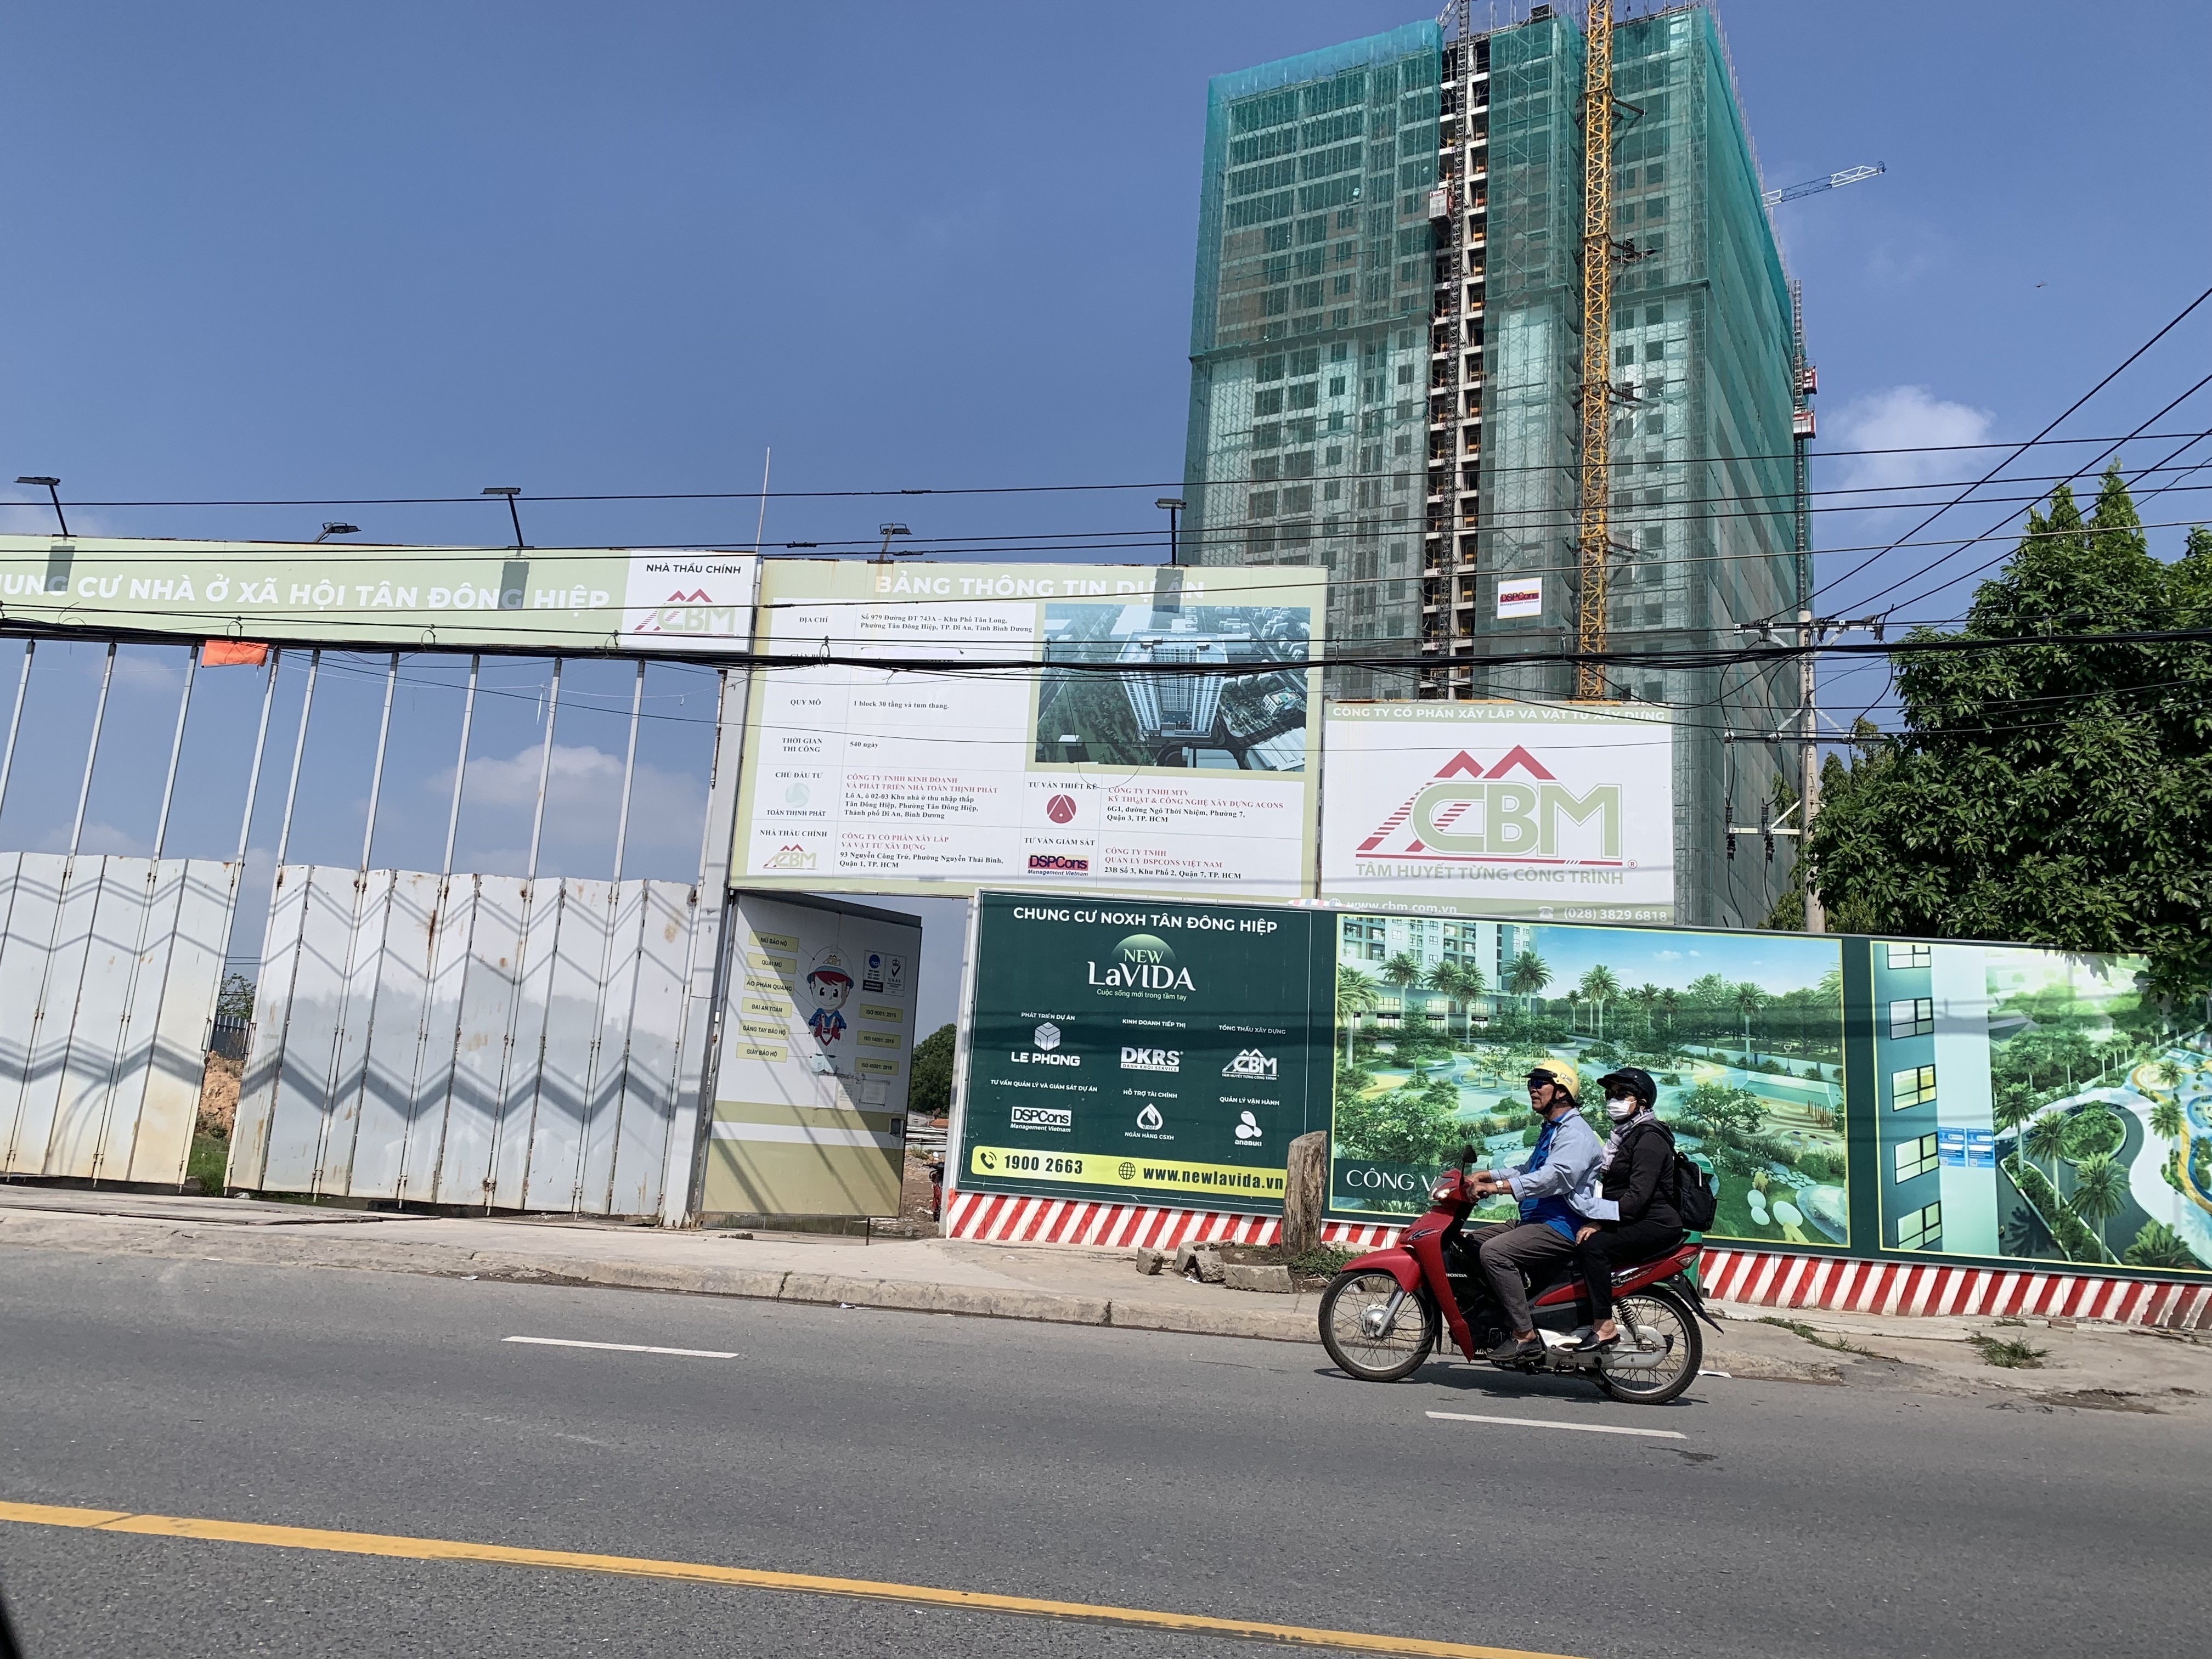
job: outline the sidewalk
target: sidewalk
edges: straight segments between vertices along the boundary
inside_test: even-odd
[[[1316,1295],[1243,1292],[1163,1274],[1139,1276],[1131,1250],[931,1240],[874,1242],[807,1235],[681,1231],[569,1218],[443,1218],[244,1200],[0,1185],[0,1247],[640,1289],[1317,1344]],[[2083,1407],[2212,1417],[2212,1341],[2136,1327],[2057,1321],[2004,1326],[1988,1319],[1908,1318],[1713,1304],[1723,1329],[1705,1332],[1707,1370],[1735,1378],[1985,1394],[2027,1409]],[[2037,1368],[2007,1370],[1988,1364],[1973,1337],[2022,1341],[2043,1352]]]

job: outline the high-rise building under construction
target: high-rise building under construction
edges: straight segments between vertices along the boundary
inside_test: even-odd
[[[1335,697],[1562,700],[1583,695],[1673,708],[1679,921],[1760,926],[1788,877],[1791,842],[1744,834],[1729,856],[1729,823],[1759,826],[1791,760],[1800,699],[1796,663],[1716,660],[1795,623],[1808,575],[1797,448],[1807,428],[1792,302],[1717,20],[1700,4],[1668,8],[1610,26],[1610,177],[1587,181],[1583,126],[1589,43],[1576,20],[1539,4],[1521,22],[1486,31],[1428,21],[1217,78],[1211,82],[1192,337],[1185,563],[1326,565],[1332,652],[1388,661],[1330,670]],[[1585,191],[1603,185],[1612,201],[1607,521],[1595,578],[1580,531]],[[1608,665],[1579,684],[1571,654],[1595,621],[1611,650],[1674,659]]]

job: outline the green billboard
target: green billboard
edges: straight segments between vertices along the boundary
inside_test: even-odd
[[[1288,1140],[1327,1121],[1328,1033],[1316,1027],[1311,986],[1313,913],[1294,909],[990,893],[981,896],[958,1186],[973,1190],[1279,1213]]]
[[[1595,1121],[1595,1079],[1621,1064],[1650,1070],[1678,1144],[1711,1170],[1718,1197],[1715,1243],[1899,1260],[2186,1274],[2212,1273],[2212,1039],[2203,1005],[2162,1001],[2143,990],[2141,960],[2006,945],[1507,920],[1362,909],[1249,908],[981,895],[957,1185],[976,1190],[1254,1213],[1279,1212],[1286,1143],[1305,1128],[1329,1129],[1328,1216],[1343,1222],[1395,1224],[1424,1211],[1433,1174],[1471,1143],[1487,1165],[1516,1162],[1535,1137],[1523,1085],[1533,1066],[1571,1060]]]

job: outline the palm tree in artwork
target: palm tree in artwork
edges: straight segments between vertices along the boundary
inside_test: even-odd
[[[1468,1018],[1468,1030],[1471,1030],[1471,1000],[1486,988],[1479,969],[1469,970],[1453,961],[1443,960],[1430,969],[1423,980],[1428,988],[1447,998],[1447,1022],[1454,1006],[1459,1006]],[[1474,984],[1469,985],[1470,972]]]
[[[1579,988],[1584,998],[1593,1004],[1595,1010],[1595,1035],[1602,1042],[1604,1035],[1604,1008],[1608,1000],[1620,994],[1621,986],[1618,976],[1607,967],[1598,963],[1587,970],[1580,982]]]
[[[1335,1005],[1338,1024],[1345,1032],[1346,1044],[1345,1064],[1348,1069],[1353,1063],[1357,1024],[1359,1017],[1374,1013],[1381,999],[1374,981],[1360,969],[1340,966],[1338,971]]]
[[[1401,1018],[1410,1009],[1407,994],[1411,988],[1419,984],[1425,976],[1425,970],[1419,957],[1410,951],[1401,951],[1384,962],[1380,977],[1397,989]]]
[[[1655,1013],[1662,994],[1659,986],[1647,982],[1627,994],[1642,1014],[1644,1034],[1648,1046],[1655,1034]]]
[[[2128,1180],[2124,1168],[2109,1154],[2097,1154],[2084,1158],[2075,1167],[2075,1182],[2069,1200],[2075,1213],[2097,1230],[2101,1244],[2105,1224],[2124,1206],[2128,1195]]]
[[[1681,998],[1679,991],[1671,987],[1662,990],[1657,1000],[1666,1017],[1668,1035],[1670,1048],[1673,1042],[1674,1016],[1679,1008]]]
[[[1770,1000],[1768,994],[1756,983],[1746,981],[1734,987],[1730,994],[1730,999],[1741,1017],[1745,1066],[1747,1071],[1752,1064],[1752,1052],[1750,1027],[1751,1017]]]
[[[1470,1037],[1474,1006],[1476,1000],[1487,995],[1490,990],[1488,981],[1480,967],[1472,963],[1462,963],[1458,971],[1459,992],[1466,1017],[1462,1036]]]
[[[2178,1103],[2171,1099],[2161,1099],[2154,1106],[2149,1117],[2149,1125],[2153,1133],[2164,1141],[2177,1141],[2183,1134],[2184,1121],[2182,1111]]]
[[[1535,1017],[1534,999],[1551,982],[1552,975],[1547,963],[1533,950],[1523,950],[1514,959],[1509,968],[1506,979],[1506,988],[1509,993],[1526,998],[1526,1010],[1530,1018]]]
[[[2050,1184],[2055,1199],[2058,1191],[2058,1164],[2064,1147],[2066,1121],[2063,1113],[2046,1112],[2029,1122],[2021,1140],[2021,1150],[2029,1159],[2046,1161],[2050,1167]]]

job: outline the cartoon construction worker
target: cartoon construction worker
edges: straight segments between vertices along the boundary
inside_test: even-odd
[[[854,981],[834,954],[827,957],[807,975],[805,983],[816,1006],[807,1021],[821,1048],[829,1054],[848,1030],[848,1023],[840,1010],[851,994]]]

